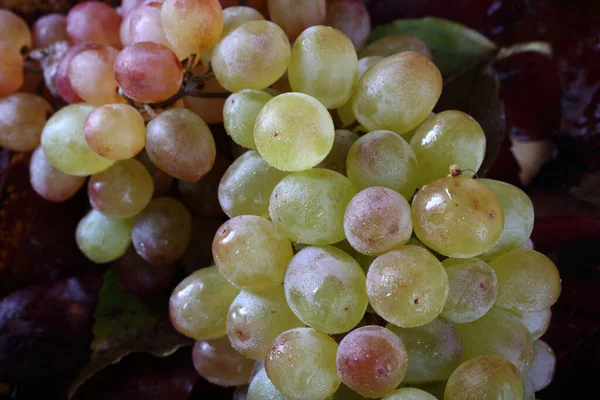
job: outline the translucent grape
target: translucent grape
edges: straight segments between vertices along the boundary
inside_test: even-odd
[[[301,400],[305,399],[318,400],[324,400],[336,391],[341,382],[336,372],[336,354],[338,345],[332,338],[311,328],[296,328],[280,334],[273,342],[265,360],[265,367],[268,377],[277,389],[289,400]]]
[[[290,174],[281,180],[274,189],[271,195],[269,210],[271,220],[293,241],[308,244],[332,244],[343,240],[345,236],[343,224],[344,212],[347,205],[356,192],[349,180],[339,173],[325,169],[316,168],[309,170]]]
[[[209,128],[203,120],[191,111],[181,108],[173,108],[162,113],[149,122],[146,131],[146,151],[152,162],[165,172],[179,179],[189,181],[196,181],[200,179],[210,171],[214,163],[216,152],[214,139]]]
[[[251,381],[250,386],[248,390],[248,395],[246,400],[288,400],[288,398],[281,394],[273,384],[268,377],[265,369],[261,368],[259,372],[256,375]]]
[[[481,165],[485,155],[486,145],[485,135],[480,125],[469,115],[460,111],[448,110],[429,118],[421,125],[412,138],[410,144],[416,156],[420,166],[418,183],[420,187],[436,180],[447,176],[451,165],[458,164],[465,172],[463,176],[472,176],[473,172],[467,170],[477,171]]]
[[[103,171],[112,165],[113,161],[103,158],[88,147],[83,132],[85,120],[95,108],[89,104],[75,104],[63,108],[54,114],[47,122],[42,132],[41,141],[45,154],[51,164],[60,171],[71,175],[82,176],[94,174]]]
[[[106,4],[98,1],[91,1],[83,3],[77,5],[70,10],[67,16],[67,32],[73,43],[92,43],[108,45],[117,48],[121,48],[119,33],[122,18],[113,8]]]
[[[353,99],[349,99],[344,105],[337,109],[338,115],[345,127],[353,124],[356,120],[353,109],[352,100]],[[370,56],[358,60],[358,78],[359,80],[369,68],[376,64],[385,58],[378,56]],[[339,0],[344,1],[346,0]]]
[[[326,16],[325,25],[338,29],[348,36],[354,44],[356,51],[361,50],[365,45],[371,29],[371,23],[368,11],[364,3],[359,0],[336,0],[327,2]]]
[[[402,388],[393,392],[382,398],[382,400],[436,400],[436,397],[432,395],[425,391],[415,388]]]
[[[81,43],[71,46],[61,59],[57,67],[54,83],[56,91],[63,100],[69,104],[78,103],[83,101],[72,88],[68,75],[70,63],[73,58],[77,54],[89,44],[86,43]]]
[[[551,383],[556,367],[556,357],[551,347],[546,343],[540,340],[536,340],[533,344],[533,362],[531,368],[528,373],[528,377],[531,379],[535,392],[539,391],[547,387]]]
[[[285,93],[272,99],[263,107],[258,115],[254,128],[254,140],[260,154],[269,164],[281,170],[288,171],[301,171],[313,167],[325,159],[332,148],[335,135],[335,131],[332,119],[324,106],[315,99],[307,95],[299,93]]]
[[[264,16],[260,12],[255,9],[251,7],[241,6],[234,6],[223,9],[223,29],[221,34],[221,38],[225,36],[230,32],[240,26],[246,22],[251,21],[265,20]]]
[[[70,39],[66,30],[66,17],[62,14],[48,14],[41,17],[34,23],[32,32],[33,36],[33,48],[44,48],[54,43],[61,41],[69,41]]]
[[[30,181],[31,185],[35,192],[45,199],[50,201],[57,202],[65,201],[74,196],[77,191],[82,187],[85,181],[85,177],[79,177],[66,174],[54,168],[47,159],[42,148],[38,147],[32,154],[29,169]]]
[[[223,24],[222,9],[218,0],[190,0],[186,1],[174,0],[166,0],[163,5],[161,13],[161,18],[167,38],[174,49],[179,59],[184,59],[193,54],[199,54],[204,51],[213,48],[217,43],[221,35]]]
[[[0,98],[14,93],[22,86],[24,81],[23,64],[23,59],[18,49],[9,43],[8,42],[0,41],[0,56],[2,59],[2,63],[0,63]]]
[[[550,308],[541,311],[533,312],[522,312],[510,311],[518,317],[521,323],[530,333],[534,341],[540,338],[547,330],[550,324],[551,320],[552,313]]]
[[[189,209],[202,215],[209,216],[222,216],[223,212],[220,206],[218,196],[218,189],[220,180],[223,175],[230,165],[230,161],[223,157],[216,157],[213,167],[207,175],[195,182],[179,181],[177,185],[182,196],[182,200]]]
[[[268,9],[271,20],[275,23],[283,28],[291,41],[295,40],[306,28],[316,25],[321,25],[325,22],[326,14],[326,0],[307,0],[300,2],[293,0],[268,0]]]
[[[283,75],[289,65],[291,54],[290,44],[282,29],[270,21],[248,21],[232,31],[217,44],[212,55],[212,65],[215,75],[219,82],[225,89],[234,92],[244,89],[254,89],[261,90],[271,85]]]
[[[23,49],[32,49],[32,34],[26,22],[20,17],[14,13],[6,9],[0,9],[0,37],[2,41],[8,43],[14,47],[17,51],[21,51]]]
[[[124,99],[119,96],[117,83],[114,73],[114,65],[119,53],[117,49],[106,45],[94,44],[88,44],[82,49],[72,58],[68,68],[68,78],[72,88],[78,96],[86,102],[96,106],[107,104],[124,102]],[[91,79],[92,75],[95,79]]]
[[[442,87],[442,79],[441,74],[435,65],[427,58],[415,52],[404,52],[385,59],[378,63],[367,71],[359,81],[353,97],[353,106],[354,114],[358,121],[369,130],[390,130],[398,134],[402,134],[409,131],[421,123],[433,109],[440,96]]]
[[[254,140],[254,127],[258,114],[267,102],[274,97],[263,91],[249,89],[245,89],[239,92],[231,94],[228,98],[223,108],[223,120],[226,131],[233,141],[241,146],[252,149],[256,148]]]
[[[500,181],[488,179],[481,179],[480,182],[487,186],[496,196],[500,201],[503,206],[505,218],[504,229],[498,241],[491,250],[480,256],[483,259],[490,260],[502,253],[521,246],[527,241],[532,232],[534,224],[534,211],[532,202],[525,192],[513,185]]]
[[[375,259],[371,265],[367,274],[367,291],[370,304],[377,313],[387,321],[397,326],[407,328],[420,326],[432,321],[441,313],[448,295],[448,278],[442,265],[433,255],[423,248],[411,244],[387,253]]]
[[[173,181],[173,177],[161,170],[151,161],[146,152],[144,150],[135,158],[139,161],[144,165],[152,177],[154,185],[154,191],[153,196],[156,197],[160,196],[166,192],[170,187]]]
[[[192,351],[192,358],[194,366],[199,375],[208,381],[219,386],[230,387],[242,385],[249,382],[250,372],[254,365],[254,361],[246,358],[235,350],[226,336],[221,338],[212,340],[199,340],[195,342]]]
[[[395,133],[388,131],[374,131],[363,136],[356,141],[349,151],[347,159],[347,172],[349,180],[359,189],[375,186],[381,186],[394,190],[407,199],[411,199],[417,187],[419,168],[416,157],[407,142]]]
[[[379,326],[366,326],[357,329],[346,335],[339,345],[336,358],[337,372],[344,384],[361,395],[370,398],[378,398],[394,390],[402,382],[407,370],[407,352],[402,342],[394,333],[387,329]]]
[[[176,287],[171,295],[169,303],[169,309],[171,321],[175,329],[186,336],[199,340],[217,339],[226,335],[226,320],[229,307],[237,295],[239,291],[220,275],[216,267],[201,268],[187,277]]]
[[[408,365],[404,382],[409,383],[423,383],[447,380],[454,370],[460,365],[463,354],[463,345],[461,337],[453,324],[437,317],[432,321],[422,326],[411,328],[401,328],[388,323],[386,327],[397,335],[405,346],[408,359]]]
[[[440,179],[425,186],[415,194],[412,204],[413,225],[416,236],[428,247],[448,257],[461,258],[470,258],[486,252],[493,247],[500,237],[504,226],[504,213],[501,203],[493,193],[484,185],[476,180],[458,176]]]
[[[139,255],[150,263],[157,264],[169,264],[174,262],[183,255],[188,245],[191,234],[191,216],[185,207],[177,200],[167,197],[152,200],[142,212],[136,216],[132,234],[134,247]]]
[[[358,54],[360,58],[371,56],[375,56],[388,57],[403,52],[410,51],[419,53],[427,58],[432,59],[432,55],[428,47],[422,40],[415,36],[409,35],[388,35],[390,36],[385,36],[371,43]]]
[[[167,39],[162,23],[161,16],[163,1],[155,0],[146,0],[126,14],[120,27],[120,38],[123,46],[128,46],[138,42],[156,42],[170,48],[171,44]]]
[[[289,264],[285,273],[284,284],[286,297],[289,305],[298,318],[308,325],[324,333],[335,334],[349,331],[359,323],[365,312],[368,302],[365,286],[365,275],[360,266],[351,256],[336,247],[326,246],[318,247],[312,246],[303,249],[295,255]]]
[[[149,263],[143,259],[130,246],[125,255],[116,261],[113,267],[120,287],[129,293],[142,298],[150,298],[154,296],[162,294],[170,285],[175,275],[177,267],[175,264],[163,265],[154,265]]]
[[[342,175],[346,175],[346,163],[347,155],[351,147],[359,137],[357,134],[349,130],[339,129],[335,131],[335,135],[333,145],[331,150],[325,159],[316,167],[328,169],[341,173]]]
[[[495,304],[503,308],[520,312],[530,312],[541,311],[550,307],[557,301],[561,291],[561,282],[558,270],[552,261],[544,255],[533,250],[519,248],[508,252],[494,259],[490,263],[498,278],[498,296]]]
[[[523,400],[524,393],[523,382],[518,370],[507,360],[497,356],[489,355],[485,355],[469,360],[456,369],[448,381],[444,396],[444,400],[465,400],[465,393],[470,400],[483,400],[487,399],[508,400]]]
[[[319,100],[327,109],[339,108],[349,100],[358,74],[358,61],[354,47],[349,38],[342,32],[333,28],[322,26],[315,26],[305,30],[296,40],[293,47],[291,60],[288,71],[288,76],[292,89],[297,92],[305,93]]]
[[[255,216],[246,215],[233,218],[222,225],[217,232],[213,241],[213,256],[220,273],[236,286],[243,290],[258,292],[277,287],[282,283],[286,268],[293,256],[293,252],[291,244],[272,222],[264,218]]]
[[[234,348],[246,357],[257,360],[264,360],[272,342],[279,334],[290,329],[305,326],[302,322],[298,319],[287,304],[284,291],[280,286],[258,294],[242,291],[233,302],[230,307],[227,320],[227,333]]]
[[[129,159],[116,162],[113,166],[104,171],[94,175],[90,179],[88,183],[88,194],[91,205],[96,209],[105,215],[120,218],[125,218],[134,216],[143,210],[148,204],[152,197],[154,188],[152,178],[146,168],[138,161],[134,159]]]
[[[253,215],[269,218],[269,199],[274,188],[282,178],[289,174],[272,167],[265,162],[257,151],[252,150],[246,152],[236,159],[223,175],[218,190],[219,202],[224,212],[231,218],[242,215]]]
[[[494,304],[498,293],[498,284],[496,276],[494,272],[488,264],[476,258],[462,259],[457,259],[449,258],[441,262],[448,274],[450,289],[447,301],[441,315],[448,320],[455,323],[465,323],[473,321],[481,317],[489,311]]]
[[[132,220],[126,219],[120,219],[105,216],[96,210],[92,210],[77,224],[76,235],[75,233],[77,245],[84,255],[93,262],[98,264],[107,263],[116,260],[124,254],[131,243]]]
[[[40,143],[43,128],[52,110],[50,104],[42,97],[27,93],[17,93],[0,99],[0,146],[13,151],[30,151],[36,148]]]
[[[344,228],[347,240],[358,251],[363,254],[374,256],[380,255],[391,250],[396,249],[407,243],[412,233],[412,224],[409,204],[401,195],[390,189],[375,186],[365,189],[352,198],[346,209],[344,219]]]
[[[431,112],[429,116],[416,127],[414,128],[410,131],[403,134],[402,135],[403,139],[404,138],[409,144],[412,139],[420,127],[428,121],[432,116],[436,115],[435,113]],[[371,57],[375,57],[377,56],[373,56]]]
[[[463,340],[464,348],[464,359],[467,360],[482,355],[497,355],[505,358],[514,364],[524,374],[530,369],[533,357],[532,339],[526,328],[519,322],[517,317],[507,311],[494,307],[490,311],[478,320],[468,323],[455,325]]]

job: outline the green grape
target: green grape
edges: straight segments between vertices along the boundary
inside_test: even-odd
[[[446,319],[455,323],[464,323],[471,322],[485,315],[493,306],[498,294],[498,284],[496,276],[494,272],[488,264],[476,258],[462,259],[457,259],[449,258],[441,262],[448,275],[450,289],[446,304],[441,314]]]
[[[490,399],[501,400],[523,400],[524,396],[524,391],[523,382],[519,373],[513,364],[507,360],[497,356],[491,355],[484,355],[479,357],[469,360],[456,369],[448,381],[444,396],[444,400],[463,400],[467,398],[470,400],[486,400]]]
[[[534,341],[540,338],[547,330],[550,324],[551,320],[552,313],[550,308],[541,311],[533,312],[524,312],[510,311],[518,317],[520,322],[530,333]]]
[[[261,368],[259,371],[251,381],[246,399],[247,400],[288,400],[273,384],[268,377],[265,369]]]
[[[486,140],[484,132],[478,122],[467,114],[460,111],[448,110],[437,114],[429,118],[420,126],[411,139],[410,144],[420,165],[418,185],[420,187],[436,180],[447,176],[451,165],[458,164],[465,171],[463,176],[471,177],[479,168],[482,164],[486,149]]]
[[[222,177],[218,190],[218,198],[222,209],[231,218],[242,215],[255,215],[269,219],[269,200],[274,188],[288,173],[272,167],[264,160],[256,150],[251,150],[244,153],[233,162]]]
[[[251,371],[254,365],[254,361],[246,358],[235,350],[232,346],[227,336],[212,340],[199,340],[195,342],[192,351],[192,359],[194,367],[198,374],[208,381],[216,385],[226,387],[232,387],[247,384],[249,381]]]
[[[349,100],[358,74],[358,60],[353,43],[344,33],[334,28],[323,26],[314,26],[305,30],[296,40],[293,46],[291,59],[288,71],[288,76],[291,86],[294,91],[308,94],[320,101],[327,109],[339,108]]]
[[[335,247],[329,246],[312,246],[303,249],[296,254],[290,262],[285,273],[284,282],[285,293],[289,306],[301,321],[321,332],[332,334],[347,332],[356,326],[364,315],[368,302],[365,286],[365,275],[359,264],[352,257]]]
[[[533,362],[531,368],[528,373],[528,377],[532,382],[535,391],[539,391],[547,387],[551,383],[556,367],[556,357],[551,347],[546,343],[540,340],[536,340],[533,344]]]
[[[432,59],[432,55],[426,44],[416,36],[406,35],[390,35],[381,38],[371,43],[360,52],[360,57],[376,56],[387,57],[403,52],[410,51],[419,53],[427,58]]]
[[[505,358],[514,364],[522,373],[526,373],[531,366],[533,355],[532,341],[531,336],[525,327],[519,322],[517,317],[507,311],[494,307],[486,314],[474,322],[454,325],[463,339],[464,351],[464,359],[467,360],[482,355],[497,355]]]
[[[416,388],[402,388],[393,392],[382,398],[382,400],[435,400],[437,398],[427,392]]]
[[[341,382],[336,372],[336,354],[338,345],[332,338],[311,328],[296,328],[280,334],[273,342],[265,360],[265,367],[268,377],[277,389],[289,400],[323,400],[335,393]]]
[[[231,304],[227,319],[227,333],[234,348],[246,357],[257,360],[264,360],[272,342],[279,334],[290,329],[305,326],[302,322],[298,319],[287,304],[283,288],[277,286],[276,288],[257,294],[242,291]]]
[[[380,61],[366,72],[359,81],[352,99],[354,114],[358,122],[365,126],[369,130],[389,130],[399,134],[406,133],[421,123],[433,109],[440,96],[442,88],[442,77],[436,66],[427,58],[415,52],[403,52]]]
[[[432,117],[436,115],[435,113],[431,112],[428,117],[416,127],[413,129],[401,135],[408,143],[410,143],[412,139],[421,126],[427,122]]]
[[[91,205],[96,209],[108,216],[123,218],[131,217],[139,213],[147,206],[151,199],[154,191],[154,186],[152,178],[150,174],[143,164],[133,158],[116,162],[113,166],[102,172],[96,174],[91,177],[88,183],[88,194]]]
[[[286,235],[290,240],[306,244],[331,244],[341,241],[345,238],[343,223],[345,208],[356,192],[353,186],[347,178],[340,174],[331,170],[314,168],[310,170],[292,173],[281,180],[272,192],[269,209],[271,219]]]
[[[232,285],[219,273],[215,266],[197,270],[179,283],[172,293],[169,302],[169,310],[171,321],[175,329],[186,336],[198,340],[216,339],[226,335],[226,322],[228,309],[240,291]]]
[[[358,61],[358,77],[359,79],[363,76],[366,71],[376,64],[384,59],[386,57],[378,56],[368,56],[366,57],[361,57]]]
[[[534,211],[532,202],[525,192],[513,185],[500,181],[488,179],[480,179],[480,182],[487,186],[496,196],[500,201],[503,207],[505,218],[504,229],[497,243],[487,252],[479,256],[485,260],[490,260],[502,253],[519,247],[526,243],[532,232],[534,224]]]
[[[87,258],[94,262],[99,264],[106,263],[117,259],[124,255],[131,242],[132,221],[128,219],[123,219],[113,218],[105,216],[96,210],[91,210],[78,224],[76,230],[76,241],[79,248]]]
[[[414,153],[407,142],[401,136],[389,131],[374,131],[363,136],[355,142],[348,153],[347,162],[347,175],[351,182],[360,190],[373,186],[382,186],[396,191],[407,199],[411,199],[417,187],[417,183],[419,167]]]
[[[114,161],[104,158],[97,154],[88,146],[83,133],[85,120],[95,108],[89,104],[74,104],[62,108],[49,119],[42,132],[41,141],[46,157],[55,168],[70,175],[82,176],[94,174],[103,171],[112,165]]]
[[[213,242],[213,256],[216,264],[221,274],[237,287],[243,290],[254,292],[258,292],[277,287],[282,283],[286,268],[293,256],[293,250],[290,242],[277,228],[271,221],[257,216],[246,215],[233,218],[224,223],[216,232]]]
[[[558,270],[552,261],[544,255],[533,250],[519,248],[503,254],[491,261],[490,265],[495,272],[498,279],[498,295],[495,305],[503,308],[520,312],[530,312],[541,311],[550,307],[557,301],[561,291],[561,282]]]
[[[341,129],[335,131],[335,135],[332,149],[323,161],[315,167],[329,169],[341,173],[342,175],[346,175],[346,161],[349,150],[353,144],[359,137],[357,134],[349,130]]]
[[[272,99],[263,107],[258,116],[254,128],[254,140],[260,154],[269,164],[281,170],[288,171],[299,171],[309,169],[324,160],[332,148],[335,135],[334,126],[330,115],[324,106],[315,99],[307,95],[299,93],[285,93]]]
[[[264,16],[260,12],[255,9],[251,7],[241,6],[234,6],[232,7],[228,7],[223,9],[222,13],[223,17],[223,29],[221,34],[221,38],[225,36],[230,32],[240,26],[244,23],[250,21],[265,20]]]
[[[401,328],[388,323],[386,327],[396,334],[404,344],[408,355],[408,366],[404,382],[409,384],[442,381],[448,379],[454,370],[460,365],[463,355],[463,342],[457,330],[452,323],[440,318],[435,319],[424,325],[412,328]]]
[[[267,21],[250,21],[243,24],[226,35],[215,47],[213,51],[211,64],[217,79],[222,86],[229,91],[234,92],[244,89],[253,89],[262,90],[273,84],[284,74],[290,62],[291,50],[289,41],[283,30],[274,23]]]
[[[239,92],[231,94],[228,98],[223,108],[223,120],[225,129],[232,140],[241,146],[252,149],[256,148],[254,140],[254,127],[258,114],[267,102],[274,97],[264,91],[249,89],[245,89]]]
[[[376,256],[400,247],[407,243],[412,233],[412,224],[409,204],[401,195],[390,189],[375,186],[365,189],[352,198],[346,209],[344,219],[344,229],[348,242],[359,252],[367,255]]]
[[[440,179],[425,186],[415,194],[412,204],[412,210],[413,228],[418,239],[428,247],[446,256],[456,258],[470,258],[486,252],[498,241],[504,226],[504,213],[501,203],[487,187],[476,180],[458,176]]]
[[[447,275],[441,263],[428,251],[420,247],[412,245],[408,245],[396,250],[392,251],[380,256],[373,261],[367,275],[367,291],[370,304],[377,313],[387,321],[397,326],[407,328],[420,326],[428,323],[435,319],[441,312],[447,299],[449,288]]]

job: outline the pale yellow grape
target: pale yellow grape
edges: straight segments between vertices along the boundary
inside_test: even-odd
[[[411,139],[410,144],[420,165],[418,186],[421,187],[438,179],[448,176],[450,165],[458,164],[464,172],[463,176],[472,176],[482,164],[486,148],[486,140],[484,132],[477,121],[464,112],[449,109],[429,118],[420,126]]]
[[[226,89],[233,92],[245,89],[256,89],[261,90],[266,88],[278,80],[285,72],[289,64],[291,56],[291,50],[289,41],[282,29],[270,21],[249,21],[234,29],[217,44],[212,54],[212,67],[216,77],[221,85]]]
[[[84,134],[86,141],[90,148],[103,157],[113,160],[121,160],[131,158],[138,154],[144,148],[146,131],[144,121],[140,113],[134,108],[125,104],[109,104],[97,108],[89,115],[85,122],[84,129]]]
[[[534,341],[542,337],[547,330],[550,324],[551,320],[552,313],[550,308],[541,311],[533,312],[522,312],[510,311],[518,317],[521,323],[530,333]]]
[[[368,302],[365,285],[366,280],[365,275],[359,264],[349,255],[336,247],[328,246],[312,246],[303,249],[295,255],[288,265],[284,279],[285,294],[289,305],[298,318],[308,325],[323,333],[334,334],[347,332],[356,326],[364,315]]]
[[[281,394],[273,384],[268,377],[265,369],[261,368],[251,381],[248,391],[247,395],[246,400],[289,400],[282,394]]]
[[[0,9],[0,36],[1,40],[11,44],[16,49],[19,51],[32,48],[32,34],[26,22],[20,17],[14,13],[6,9]]]
[[[271,165],[278,169],[285,171],[300,171],[309,169],[324,160],[332,148],[335,135],[335,131],[332,119],[326,108],[314,98],[305,94],[297,93],[286,93],[275,97],[264,106],[258,115],[254,128],[254,138],[257,149],[263,158]]]
[[[131,242],[132,220],[128,219],[120,219],[105,216],[96,210],[91,210],[85,217],[81,219],[77,226],[76,233],[76,241],[79,248],[86,257],[95,263],[101,264],[113,261],[124,255]]]
[[[427,392],[416,388],[401,388],[383,397],[382,400],[435,400],[437,398]]]
[[[358,73],[358,61],[354,46],[348,37],[342,32],[334,28],[322,26],[315,26],[305,30],[295,41],[292,51],[292,55],[288,71],[288,76],[291,86],[294,91],[305,93],[317,99],[328,109],[338,108],[345,104],[350,98]]]
[[[307,28],[311,26],[324,24],[326,16],[326,0],[306,0],[302,1],[294,0],[268,0],[268,9],[270,17],[273,21],[284,29],[290,40],[294,40]]]
[[[441,263],[446,269],[448,276],[450,289],[447,301],[441,316],[454,323],[465,323],[473,321],[481,317],[491,309],[497,297],[498,291],[498,284],[496,276],[491,267],[483,261],[477,258],[461,259],[448,258]]]
[[[503,357],[511,362],[523,373],[527,373],[531,366],[533,358],[533,351],[531,335],[527,330],[518,320],[516,316],[507,311],[494,307],[486,314],[474,322],[454,325],[463,339],[464,351],[464,359],[467,360],[482,355],[495,355]]]
[[[170,318],[175,329],[181,333],[196,340],[216,339],[226,335],[226,323],[228,308],[240,291],[232,285],[218,272],[215,266],[200,269],[187,277],[176,287],[170,297],[169,306]]]
[[[274,97],[264,91],[249,89],[245,89],[239,92],[231,94],[227,99],[223,108],[223,120],[225,129],[232,140],[241,146],[252,149],[256,149],[254,138],[254,127],[258,114],[267,102]]]
[[[490,399],[501,400],[524,400],[524,392],[523,381],[517,369],[508,361],[501,357],[490,355],[485,355],[469,360],[456,369],[448,381],[444,395],[444,400],[465,400],[466,397],[470,400],[486,400]]]
[[[42,131],[52,111],[52,107],[43,97],[27,93],[17,93],[0,99],[0,147],[15,151],[30,151],[36,148],[40,144]]]
[[[431,249],[446,256],[456,258],[470,258],[486,252],[493,247],[500,237],[504,227],[504,213],[501,203],[493,193],[486,186],[474,179],[457,176],[440,179],[425,186],[415,194],[412,205],[413,228],[418,239]]]
[[[548,344],[540,340],[536,340],[533,344],[533,351],[534,353],[532,366],[528,373],[528,378],[531,379],[535,391],[539,391],[547,387],[551,382],[555,371],[557,360],[554,352]]]
[[[161,18],[165,33],[167,38],[179,59],[182,60],[193,54],[199,55],[203,51],[213,48],[220,38],[223,27],[222,9],[218,0],[166,0],[163,4],[161,12]]]
[[[290,241],[277,228],[271,221],[257,216],[245,215],[233,218],[224,223],[218,230],[214,238],[212,247],[214,260],[222,275],[226,277],[231,283],[240,289],[255,292],[260,292],[277,287],[282,283],[286,267],[294,255]]]
[[[389,130],[399,134],[406,133],[421,123],[433,109],[440,96],[442,88],[442,77],[440,72],[434,64],[427,58],[415,52],[404,52],[384,59],[367,71],[358,82],[357,87],[352,99],[354,114],[358,122],[365,126],[369,130]]]
[[[336,372],[336,354],[338,345],[332,338],[311,328],[296,328],[280,334],[273,342],[265,360],[265,367],[268,377],[277,389],[289,400],[324,400],[329,396],[334,394],[341,382]]]
[[[8,42],[0,41],[0,56],[2,59],[2,63],[0,63],[0,98],[14,93],[24,84],[23,58],[19,50]]]
[[[279,334],[290,329],[305,326],[302,322],[297,318],[287,303],[283,288],[279,286],[275,288],[258,294],[242,291],[236,298],[230,306],[227,319],[227,334],[234,348],[246,357],[256,360],[264,360],[272,342]]]
[[[82,187],[85,181],[85,177],[79,177],[66,174],[58,170],[51,165],[47,159],[42,148],[38,147],[32,154],[29,169],[30,183],[35,192],[48,201],[57,202],[65,201],[75,195],[78,190]]]
[[[375,259],[371,265],[367,274],[367,291],[370,304],[377,313],[387,321],[397,326],[407,328],[420,326],[432,321],[441,313],[447,298],[449,289],[447,275],[441,263],[428,251],[420,247],[412,245],[408,245],[382,255]]]
[[[269,218],[269,200],[274,188],[288,173],[273,168],[264,160],[256,150],[246,152],[236,159],[227,170],[221,179],[218,190],[218,198],[222,209],[231,218],[242,215],[256,215],[265,218]]]
[[[334,143],[331,150],[325,159],[316,166],[319,168],[323,168],[332,170],[340,173],[346,176],[346,163],[347,155],[351,147],[359,137],[357,134],[349,130],[339,129],[335,131]]]
[[[401,328],[389,323],[386,327],[397,335],[405,345],[408,358],[408,368],[403,382],[411,384],[441,381],[448,379],[452,372],[460,365],[463,354],[463,345],[461,337],[453,324],[441,318],[437,318],[424,325],[412,328]]]
[[[236,351],[232,346],[227,336],[221,338],[210,340],[199,340],[195,342],[192,351],[192,359],[195,370],[201,377],[216,385],[226,387],[231,387],[243,385],[249,382],[251,371],[254,365],[254,361],[247,358]]]
[[[503,308],[520,312],[530,312],[541,311],[550,307],[557,301],[561,291],[561,282],[558,270],[553,262],[546,256],[533,250],[519,248],[501,255],[491,261],[490,265],[495,272],[498,279],[499,290],[496,305]]]
[[[226,36],[230,32],[240,26],[244,23],[250,21],[265,20],[264,16],[260,12],[255,9],[251,7],[241,6],[234,6],[223,9],[223,28],[221,36],[222,37]]]
[[[346,34],[352,41],[357,51],[361,50],[365,45],[371,30],[371,23],[368,11],[363,1],[359,0],[333,0],[327,1],[326,19],[325,25],[338,29]]]
[[[42,134],[41,141],[44,152],[50,163],[59,170],[70,175],[82,176],[89,175],[103,171],[112,165],[114,161],[102,157],[93,151],[87,144],[83,133],[85,120],[95,108],[88,104],[74,104],[65,107],[54,114],[45,125]]]
[[[347,175],[351,182],[360,190],[373,186],[381,186],[394,190],[407,199],[411,199],[417,187],[418,174],[420,169],[413,151],[409,145],[403,138],[391,131],[374,131],[363,136],[355,142],[348,153],[347,162]]]
[[[498,241],[491,250],[479,256],[485,260],[490,260],[502,253],[521,246],[526,243],[532,232],[534,224],[534,210],[532,202],[525,192],[511,184],[495,180],[487,179],[481,179],[480,182],[487,186],[496,196],[500,201],[503,207],[505,218],[504,229]]]
[[[316,168],[305,171],[291,173],[280,181],[272,192],[269,207],[269,212],[271,219],[285,234],[290,240],[306,244],[331,244],[341,241],[345,238],[343,223],[345,208],[357,191],[347,178],[336,172],[325,169]]]
[[[419,53],[429,59],[433,59],[431,52],[425,43],[416,36],[408,35],[390,35],[381,38],[371,43],[359,53],[360,58],[371,56],[377,56],[388,57],[403,52],[410,51]]]

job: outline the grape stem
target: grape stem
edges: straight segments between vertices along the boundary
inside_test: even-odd
[[[477,180],[478,179],[479,179],[478,173],[471,169],[462,169],[456,164],[449,166],[451,176],[454,177],[460,176],[462,173],[468,171],[473,173]]]

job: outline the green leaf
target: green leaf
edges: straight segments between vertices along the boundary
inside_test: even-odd
[[[461,24],[440,18],[428,17],[421,19],[401,19],[385,25],[380,25],[372,31],[368,41],[371,42],[385,36],[400,34],[407,34],[417,36],[426,43],[433,55],[433,60],[444,77],[457,72],[473,63],[484,60],[493,60],[498,50],[494,43],[484,36],[473,30]]]

